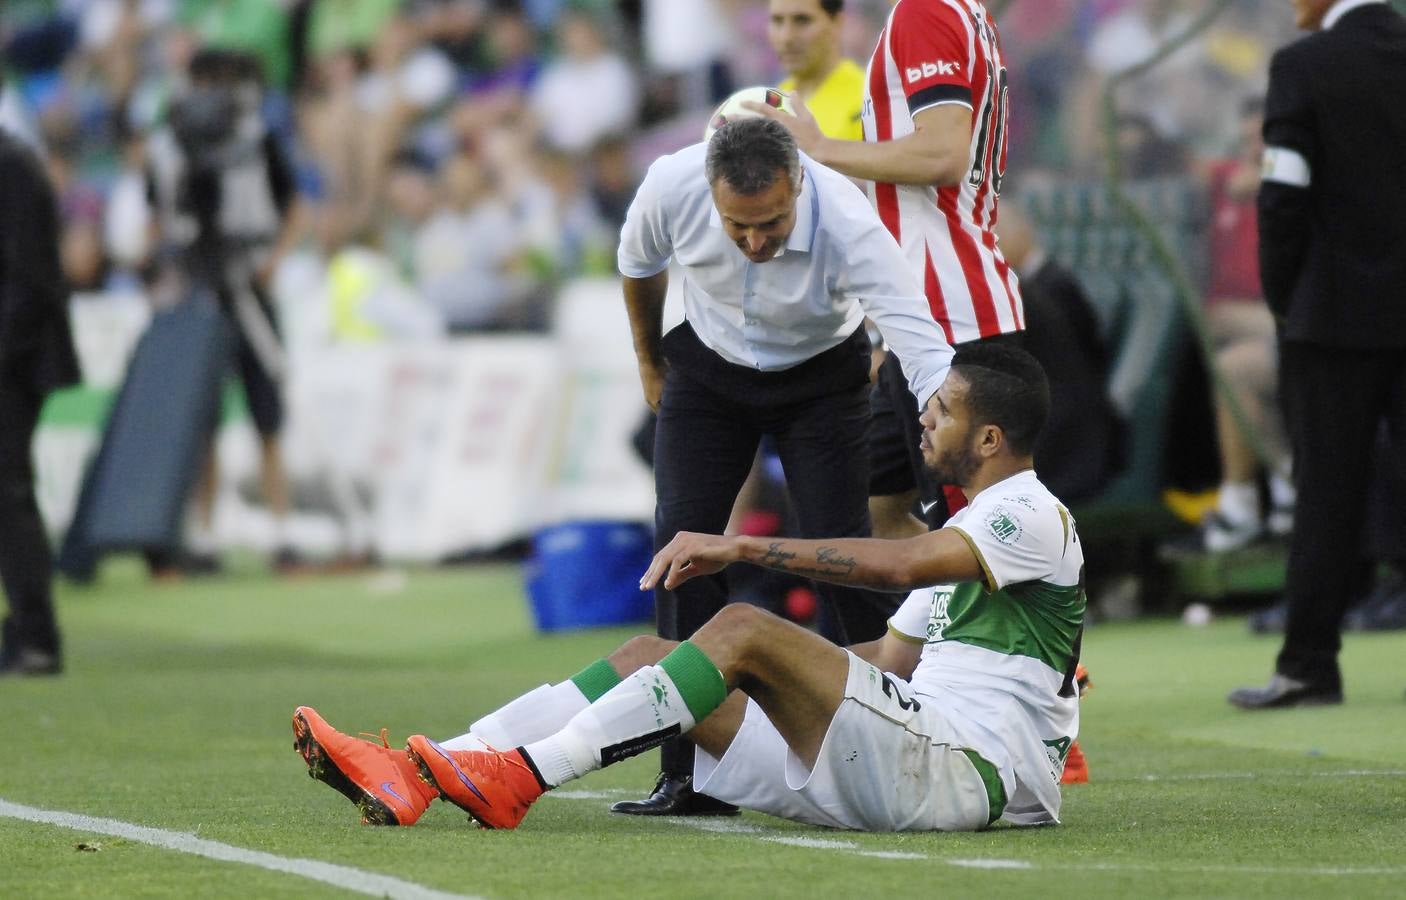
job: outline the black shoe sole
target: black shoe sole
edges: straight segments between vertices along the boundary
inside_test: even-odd
[[[612,813],[624,815],[662,817],[724,817],[740,815],[740,809],[730,804],[725,804],[720,801],[714,801],[708,805],[687,802],[675,805],[653,804],[648,800],[642,801],[620,801],[609,807]]]
[[[0,668],[0,677],[35,678],[51,677],[61,675],[64,667],[60,664],[38,666],[18,665]]]
[[[1343,703],[1343,694],[1319,693],[1314,693],[1286,698],[1277,698],[1263,702],[1240,702],[1233,698],[1227,698],[1230,704],[1239,709],[1252,711],[1274,709],[1285,709],[1301,707],[1311,707],[1339,705]]]
[[[373,795],[361,788],[339,769],[313,735],[311,728],[304,717],[299,713],[294,714],[293,725],[295,738],[293,747],[307,763],[309,777],[322,782],[347,797],[360,810],[364,824],[383,826],[397,826],[401,824],[392,810]]]

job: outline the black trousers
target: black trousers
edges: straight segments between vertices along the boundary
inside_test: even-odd
[[[3,645],[12,649],[24,647],[58,655],[60,648],[52,601],[52,554],[34,494],[31,444],[43,398],[27,386],[18,386],[0,374],[0,583],[8,603],[9,613],[3,624]]]
[[[656,486],[656,541],[661,548],[679,531],[719,533],[726,524],[735,499],[749,471],[763,434],[772,436],[783,465],[802,538],[869,536],[867,438],[869,424],[868,343],[862,329],[844,343],[791,369],[768,374],[728,364],[701,344],[686,323],[670,333],[663,344],[670,363],[656,425],[654,455]],[[656,590],[658,634],[677,641],[689,637],[729,602],[722,574],[690,580],[673,592]],[[851,643],[879,638],[902,596],[819,583],[818,593]],[[683,776],[693,770],[692,744],[682,740],[664,745],[662,771]]]
[[[1341,626],[1346,608],[1367,589],[1373,565],[1363,551],[1374,450],[1381,421],[1387,420],[1394,448],[1406,447],[1406,349],[1345,349],[1284,340],[1281,344],[1281,391],[1293,453],[1294,475],[1298,496],[1288,564],[1286,592],[1289,608],[1285,639],[1275,667],[1285,676],[1331,685],[1341,685],[1337,658],[1341,645]]]

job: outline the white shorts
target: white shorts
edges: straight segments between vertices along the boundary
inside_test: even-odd
[[[787,819],[830,827],[869,831],[945,830],[968,831],[984,828],[1001,815],[1005,794],[996,768],[981,756],[952,742],[952,729],[932,699],[913,697],[907,682],[849,654],[849,670],[843,699],[825,735],[814,769],[807,772],[758,704],[749,699],[741,728],[720,760],[698,748],[695,758],[695,789],[723,801]]]

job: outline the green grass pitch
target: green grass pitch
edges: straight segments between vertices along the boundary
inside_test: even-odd
[[[243,570],[219,580],[152,586],[132,562],[118,559],[93,589],[60,589],[70,671],[60,679],[0,682],[0,720],[5,726],[0,801],[165,829],[284,858],[323,861],[385,875],[437,891],[487,898],[965,896],[1098,897],[1406,897],[1406,634],[1349,636],[1343,653],[1348,701],[1343,707],[1244,714],[1223,703],[1226,689],[1267,676],[1278,641],[1251,637],[1237,618],[1194,630],[1166,620],[1102,625],[1088,631],[1084,653],[1096,686],[1084,701],[1082,744],[1090,761],[1093,783],[1066,789],[1063,827],[1025,830],[1001,827],[979,834],[869,835],[827,831],[748,814],[708,831],[694,823],[611,816],[609,801],[641,792],[653,782],[653,754],[595,774],[541,801],[518,832],[479,832],[454,807],[439,803],[413,829],[369,829],[340,795],[309,779],[291,746],[290,713],[297,704],[313,704],[336,726],[351,733],[389,728],[394,742],[417,730],[440,738],[459,733],[475,716],[544,681],[557,680],[613,648],[632,628],[539,637],[532,630],[516,568],[503,566],[412,572],[403,586],[366,574],[281,581]],[[189,855],[130,840],[0,816],[0,897],[321,897],[354,894],[295,875]]]

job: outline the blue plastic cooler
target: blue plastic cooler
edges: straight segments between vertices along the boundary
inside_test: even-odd
[[[638,584],[653,556],[652,532],[643,524],[630,522],[572,522],[547,528],[534,535],[532,556],[525,566],[525,584],[538,630],[545,632],[649,621],[654,617],[653,593],[639,590]]]

